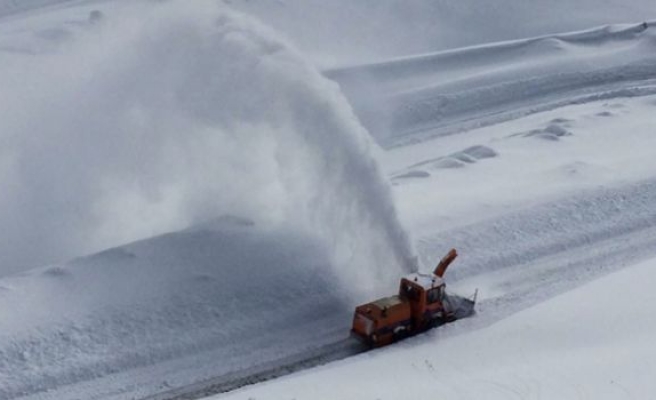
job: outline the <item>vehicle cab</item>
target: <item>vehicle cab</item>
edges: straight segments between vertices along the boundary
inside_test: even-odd
[[[407,299],[411,307],[412,318],[415,324],[415,329],[422,330],[429,328],[447,320],[450,318],[449,311],[445,305],[446,301],[445,284],[443,279],[433,274],[428,274],[414,273],[402,278],[400,283],[399,296]]]

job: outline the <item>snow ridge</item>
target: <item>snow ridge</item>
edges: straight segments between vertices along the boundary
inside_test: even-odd
[[[591,96],[604,91],[615,91],[655,79],[656,22],[627,25],[610,25],[579,32],[498,43],[398,59],[387,62],[329,70],[325,74],[340,83],[362,120],[379,142],[388,146],[406,143],[482,126],[487,119],[495,123],[508,118],[513,118],[549,108],[544,105],[551,103],[561,106],[564,99],[574,103],[577,97]]]

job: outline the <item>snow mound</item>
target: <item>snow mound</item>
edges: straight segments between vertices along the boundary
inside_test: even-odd
[[[533,129],[528,132],[516,134],[511,136],[534,137],[551,141],[557,141],[566,136],[573,136],[572,132],[566,129],[567,125],[566,123],[562,123],[559,121],[553,121],[544,128],[540,129]]]
[[[434,170],[458,168],[462,168],[469,164],[474,164],[481,160],[498,157],[498,153],[490,147],[481,145],[475,145],[449,155],[423,161],[408,167],[408,171],[394,174],[392,178],[394,182],[411,178],[426,178],[432,175],[425,169]]]
[[[351,306],[345,302],[339,279],[331,272],[329,255],[321,242],[291,231],[262,231],[253,226],[223,225],[170,234],[75,260],[68,264],[49,266],[2,280],[0,293],[3,327],[0,337],[0,398],[9,399],[25,393],[33,394],[60,386],[204,352],[210,353],[219,361],[208,367],[217,375],[301,351],[343,337]],[[301,329],[300,321],[310,324],[314,329]]]

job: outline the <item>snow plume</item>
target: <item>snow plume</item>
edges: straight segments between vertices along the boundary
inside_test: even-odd
[[[156,3],[138,3],[119,9],[57,49],[32,57],[13,55],[10,71],[0,78],[6,91],[0,97],[1,164],[0,223],[3,232],[0,247],[3,270],[69,257],[204,222],[225,214],[251,218],[260,228],[293,227],[319,239],[332,253],[336,273],[353,287],[377,290],[396,281],[399,273],[415,268],[409,241],[398,222],[390,191],[372,155],[374,146],[335,84],[329,81],[267,29],[210,1]]]

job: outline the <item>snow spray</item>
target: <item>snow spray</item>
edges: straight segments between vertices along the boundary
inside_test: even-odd
[[[13,188],[0,194],[0,224],[12,240],[3,242],[0,254],[9,251],[3,243],[14,243],[22,253],[13,252],[13,262],[27,261],[21,255],[29,253],[39,261],[72,256],[200,223],[224,215],[244,216],[269,229],[289,225],[315,236],[329,248],[336,275],[357,291],[377,291],[397,282],[399,273],[414,270],[413,253],[407,237],[398,221],[390,191],[373,157],[373,143],[337,87],[272,32],[250,18],[230,12],[211,1],[146,3],[118,9],[94,27],[43,59],[15,70],[40,88],[38,95],[16,89],[18,100],[12,107],[26,108],[5,122],[1,134],[8,144],[3,150],[9,161],[0,166],[1,186]],[[33,243],[40,243],[35,254]]]

